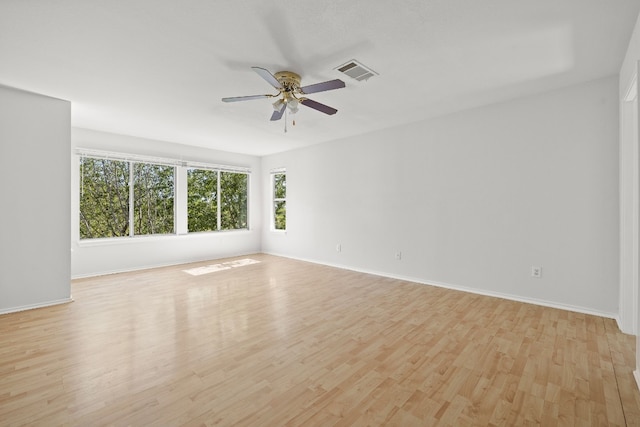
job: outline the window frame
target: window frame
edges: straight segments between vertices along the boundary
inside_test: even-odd
[[[82,215],[83,199],[83,194],[85,191],[85,178],[84,168],[85,163],[82,159],[89,158],[96,161],[92,162],[94,169],[96,164],[100,164],[102,170],[106,169],[107,165],[106,162],[117,162],[123,164],[120,166],[113,164],[108,165],[115,172],[122,167],[123,174],[115,179],[126,187],[122,193],[116,192],[118,199],[121,196],[129,210],[131,206],[131,162],[125,161],[118,159],[90,156],[79,156],[79,160],[78,169],[79,173],[78,204],[78,241],[114,240],[112,239],[128,239],[131,235],[131,221],[130,214],[125,215],[125,212],[120,211],[123,225],[125,229],[121,235],[114,236],[92,237],[82,237],[82,224],[93,223],[92,218],[87,218]]]
[[[186,167],[188,176],[188,170],[198,170],[216,172],[216,230],[188,231],[188,223],[187,226],[187,234],[198,233],[223,232],[228,232],[248,230],[250,229],[249,203],[250,197],[250,180],[251,176],[249,172],[215,169],[199,167]],[[229,229],[223,228],[223,203],[224,199],[223,194],[224,189],[222,185],[222,173],[228,173],[241,174],[246,176],[246,227],[242,228],[235,228]],[[189,217],[188,213],[189,209],[188,192],[188,187],[189,183],[187,180],[187,198],[186,205],[187,213],[186,217],[188,222]]]
[[[198,168],[188,167],[185,174],[187,178],[186,187],[186,201],[185,203],[186,213],[185,217],[187,222],[186,234],[205,233],[217,232],[220,231],[220,221],[221,217],[220,212],[220,190],[221,186],[220,179],[220,174],[218,170],[206,168]],[[209,230],[189,231],[189,170],[197,170],[215,173],[215,178],[216,182],[215,186],[216,196],[215,202],[216,208],[215,229]]]
[[[161,234],[133,234],[133,223],[129,222],[129,234],[125,236],[110,237],[82,238],[80,234],[80,226],[78,222],[78,244],[83,245],[109,244],[136,241],[140,239],[159,239],[181,237],[211,233],[246,232],[251,230],[250,203],[251,169],[248,167],[180,160],[176,159],[106,151],[82,148],[76,148],[75,153],[81,164],[81,159],[85,157],[97,159],[120,161],[129,163],[130,174],[129,181],[129,221],[134,201],[132,197],[133,189],[133,168],[135,163],[145,163],[162,166],[173,166],[173,208],[174,212],[173,223],[173,233]],[[197,231],[189,232],[187,224],[188,220],[188,181],[181,185],[181,180],[186,178],[188,169],[216,170],[218,178],[218,217],[217,230]],[[241,173],[246,175],[246,228],[230,229],[225,230],[221,228],[220,213],[220,176],[221,172]],[[77,193],[81,201],[81,188],[83,180],[83,175],[81,167],[77,167],[79,176]],[[80,219],[80,203],[78,203],[77,214]],[[181,222],[185,221],[184,227]]]
[[[279,233],[287,233],[287,212],[286,214],[287,198],[286,183],[287,175],[286,168],[279,168],[277,169],[273,169],[270,173],[271,198],[270,217],[270,227],[271,231]],[[285,209],[285,225],[284,229],[277,228],[276,219],[276,212],[277,210],[276,205],[279,203],[284,203]],[[276,197],[276,175],[284,175],[285,179],[285,197]]]
[[[177,205],[176,201],[177,197],[177,188],[176,184],[177,172],[177,166],[165,165],[155,163],[139,161],[129,161],[130,176],[129,189],[130,193],[129,200],[129,237],[160,236],[169,236],[177,234]],[[164,167],[172,167],[173,207],[173,219],[172,232],[168,233],[152,233],[140,234],[136,233],[136,226],[135,222],[136,210],[136,199],[135,195],[136,189],[136,164],[145,164]]]
[[[218,189],[219,193],[218,202],[218,231],[225,231],[249,230],[249,201],[250,191],[249,193],[250,185],[250,174],[241,172],[218,170]],[[245,209],[246,213],[245,216],[246,228],[230,228],[232,229],[223,228],[223,203],[225,199],[224,189],[222,185],[223,181],[222,174],[225,173],[244,174],[246,177],[246,200]]]

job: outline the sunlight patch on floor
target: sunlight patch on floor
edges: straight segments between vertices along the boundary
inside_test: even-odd
[[[258,263],[261,262],[253,259],[248,258],[216,264],[184,270],[182,271],[194,276],[197,276],[216,272]]]

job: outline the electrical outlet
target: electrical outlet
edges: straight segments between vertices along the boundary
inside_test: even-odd
[[[336,246],[336,252],[341,252],[341,250],[342,248],[340,243],[339,242]]]
[[[531,269],[531,277],[536,278],[541,278],[542,272],[542,267],[538,266],[532,266]]]
[[[402,255],[401,251],[397,251],[395,254],[395,259],[397,260],[401,260],[402,256]]]

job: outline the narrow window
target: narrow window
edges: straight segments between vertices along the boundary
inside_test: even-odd
[[[169,234],[174,233],[174,181],[175,169],[171,166],[165,166],[146,163],[133,163],[134,200],[133,213],[134,235]]]
[[[188,184],[187,186],[188,232],[218,231],[218,171],[198,169],[188,169],[187,176]]]
[[[129,195],[130,166],[129,162],[115,160],[84,157],[80,157],[80,239],[116,237],[129,236]]]
[[[247,219],[248,174],[242,173],[228,172],[220,171],[220,198],[221,230],[235,230],[248,228]]]
[[[286,172],[283,171],[272,173],[273,191],[273,229],[278,230],[286,230]]]

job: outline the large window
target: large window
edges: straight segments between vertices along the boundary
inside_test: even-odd
[[[120,158],[102,158],[89,151],[89,155],[80,154],[80,238],[85,239],[164,234],[175,234],[177,229],[191,232],[248,229],[248,170],[240,167],[238,171],[212,167],[194,167],[182,162],[171,164],[169,160],[160,161]],[[176,194],[176,171],[181,168],[187,179],[186,189],[186,193]],[[181,212],[175,212],[178,206]]]
[[[84,239],[156,234],[169,234],[174,232],[174,167],[108,159],[80,157],[80,237]]]
[[[248,225],[247,207],[248,203],[248,174],[242,173],[197,169],[190,169],[187,171],[188,181],[188,232],[247,229]]]
[[[276,230],[286,230],[286,171],[278,171],[273,173],[272,172],[273,195],[273,228]]]

